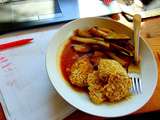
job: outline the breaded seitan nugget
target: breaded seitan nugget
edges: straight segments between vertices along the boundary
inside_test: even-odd
[[[114,102],[119,101],[126,97],[130,95],[130,89],[132,85],[131,80],[128,76],[121,75],[117,74],[118,75],[110,75],[108,78],[108,85],[107,83],[104,87],[104,92],[106,96],[110,102]]]
[[[98,104],[103,103],[106,99],[106,97],[103,91],[103,83],[102,85],[100,80],[99,82],[98,73],[99,72],[95,71],[93,72],[88,74],[88,79],[87,79],[89,94],[89,96],[92,102]]]
[[[107,80],[108,79],[108,75],[121,75],[128,76],[127,73],[127,72],[120,63],[114,60],[108,59],[100,59],[99,65],[98,66],[99,78],[102,80]]]
[[[69,77],[70,80],[72,84],[77,86],[82,87],[87,86],[87,80],[88,74],[92,72],[93,71],[93,67],[89,60],[89,57],[88,56],[84,56],[80,58],[76,61],[75,62],[72,66],[71,69],[71,73]]]

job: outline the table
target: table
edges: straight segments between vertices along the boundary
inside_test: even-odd
[[[151,47],[154,53],[157,60],[158,68],[159,69],[158,74],[160,74],[160,21],[160,15],[159,17],[153,18],[146,20],[142,23],[141,34],[143,38],[143,39],[147,41]],[[147,104],[143,106],[140,110],[137,111],[133,114],[137,114],[149,112],[160,110],[160,76],[158,78],[158,83],[155,91],[153,95]],[[76,111],[65,119],[66,120],[74,120],[72,119],[81,120],[79,119],[88,120],[93,120],[91,119],[98,120],[104,120],[105,118],[98,117],[92,116],[77,110],[78,111]],[[124,23],[130,27],[132,27],[132,23],[128,23],[121,15],[117,17],[117,16],[113,15],[112,17],[120,22]],[[6,120],[2,107],[0,105],[0,120]],[[119,18],[120,16],[120,19],[116,19]]]

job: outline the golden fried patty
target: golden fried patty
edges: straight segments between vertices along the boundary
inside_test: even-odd
[[[90,59],[86,56],[80,58],[72,65],[71,69],[71,73],[69,77],[72,84],[76,85],[80,87],[88,87],[89,95],[90,98],[92,102],[98,104],[102,103],[107,100],[108,100],[111,102],[119,101],[124,98],[128,96],[129,96],[130,92],[131,84],[131,80],[128,75],[126,71],[121,64],[114,60],[106,59],[100,59],[100,61],[98,65],[98,70],[96,71],[93,70],[93,67],[89,60]]]
[[[126,97],[130,95],[131,81],[131,79],[129,77],[120,75],[110,75],[108,78],[108,85],[107,83],[104,87],[104,90],[103,91],[109,101],[112,102],[119,101]]]
[[[100,80],[99,82],[98,72],[97,71],[93,71],[93,72],[88,74],[88,79],[87,79],[89,94],[89,98],[90,96],[91,101],[97,104],[99,104],[105,101],[106,99],[105,95],[103,91],[103,84],[102,84]]]
[[[125,70],[121,64],[114,60],[106,59],[101,59],[99,63],[98,70],[99,74],[99,78],[103,81],[107,81],[107,83],[108,84],[104,85],[104,91],[103,91],[109,101],[114,102],[114,101],[118,101],[124,98],[129,95],[131,86],[131,80],[128,75],[126,70]]]
[[[108,59],[100,59],[99,65],[98,66],[99,78],[103,80],[107,80],[108,75],[121,75],[128,76],[127,72],[120,63],[114,60]]]
[[[87,80],[88,74],[92,72],[93,71],[93,67],[89,60],[88,56],[84,56],[80,58],[72,65],[71,69],[71,73],[69,77],[70,80],[72,84],[77,86],[82,87],[87,86]]]
[[[98,71],[94,71],[94,72],[89,74],[88,76],[87,83],[88,81],[89,96],[92,101],[93,102],[97,104],[103,103],[103,102],[107,100],[111,102],[119,101],[124,98],[128,96],[129,96],[130,92],[131,84],[131,80],[128,75],[126,71],[122,66],[121,64],[114,60],[106,59],[100,59],[100,61],[98,67]]]

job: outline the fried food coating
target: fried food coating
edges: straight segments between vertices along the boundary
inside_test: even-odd
[[[110,59],[100,59],[98,67],[99,77],[101,80],[108,80],[108,76],[111,75],[119,75],[128,76],[127,72],[120,63],[114,60]]]
[[[70,80],[72,84],[77,86],[82,87],[87,86],[87,80],[88,74],[92,72],[93,71],[93,67],[92,64],[91,64],[88,56],[84,56],[80,58],[76,61],[75,62],[72,66],[71,69],[71,73],[69,77]]]
[[[103,84],[102,84],[100,80],[99,82],[98,72],[97,71],[93,71],[93,72],[88,74],[88,79],[87,79],[89,94],[89,96],[92,102],[98,104],[103,103],[106,99],[105,95],[103,91]]]
[[[116,102],[121,100],[126,97],[130,95],[130,89],[132,85],[131,80],[128,75],[126,70],[125,70],[121,64],[114,60],[106,59],[100,59],[100,61],[98,67],[98,71],[94,71],[94,72],[89,74],[87,79],[89,92],[90,99],[95,103],[98,104],[102,103],[107,100],[108,101],[112,102]]]
[[[114,60],[101,58],[98,65],[98,70],[93,70],[93,68],[92,64],[91,64],[88,56],[84,56],[80,58],[72,65],[71,69],[71,73],[69,77],[72,84],[81,87],[88,87],[88,91],[90,100],[94,103],[96,104],[100,104],[106,101],[112,102],[116,102],[121,100],[125,98],[130,95],[130,89],[132,85],[131,79],[129,77],[126,70],[125,70],[121,64]]]
[[[130,95],[130,89],[132,85],[131,80],[128,76],[119,75],[119,74],[117,75],[110,75],[108,78],[108,84],[105,85],[103,89],[104,89],[103,91],[107,98],[110,102],[116,102],[121,100],[125,98]]]
[[[126,70],[125,70],[121,64],[114,60],[106,59],[101,59],[99,63],[98,70],[99,74],[99,78],[104,82],[104,81],[108,84],[104,85],[103,91],[109,101],[112,102],[119,101],[124,98],[130,94],[130,89],[132,85],[131,80],[128,75]]]

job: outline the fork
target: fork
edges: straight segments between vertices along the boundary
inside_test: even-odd
[[[141,80],[139,74],[135,73],[129,73],[129,75],[132,81],[132,85],[131,92],[134,94],[141,94],[142,92],[142,87]]]
[[[131,64],[128,68],[128,74],[131,79],[132,83],[131,93],[132,92],[134,94],[141,94],[142,92],[142,87],[141,80],[140,69],[139,65],[135,65]]]
[[[128,75],[131,77],[132,81],[132,87],[131,89],[132,93],[137,94],[143,93],[142,92],[142,87],[141,83],[140,70],[139,62],[140,62],[139,47],[139,38],[141,21],[141,16],[137,14],[133,16],[134,30],[134,44],[135,48],[134,57],[135,64],[133,64],[129,65],[128,70]]]

